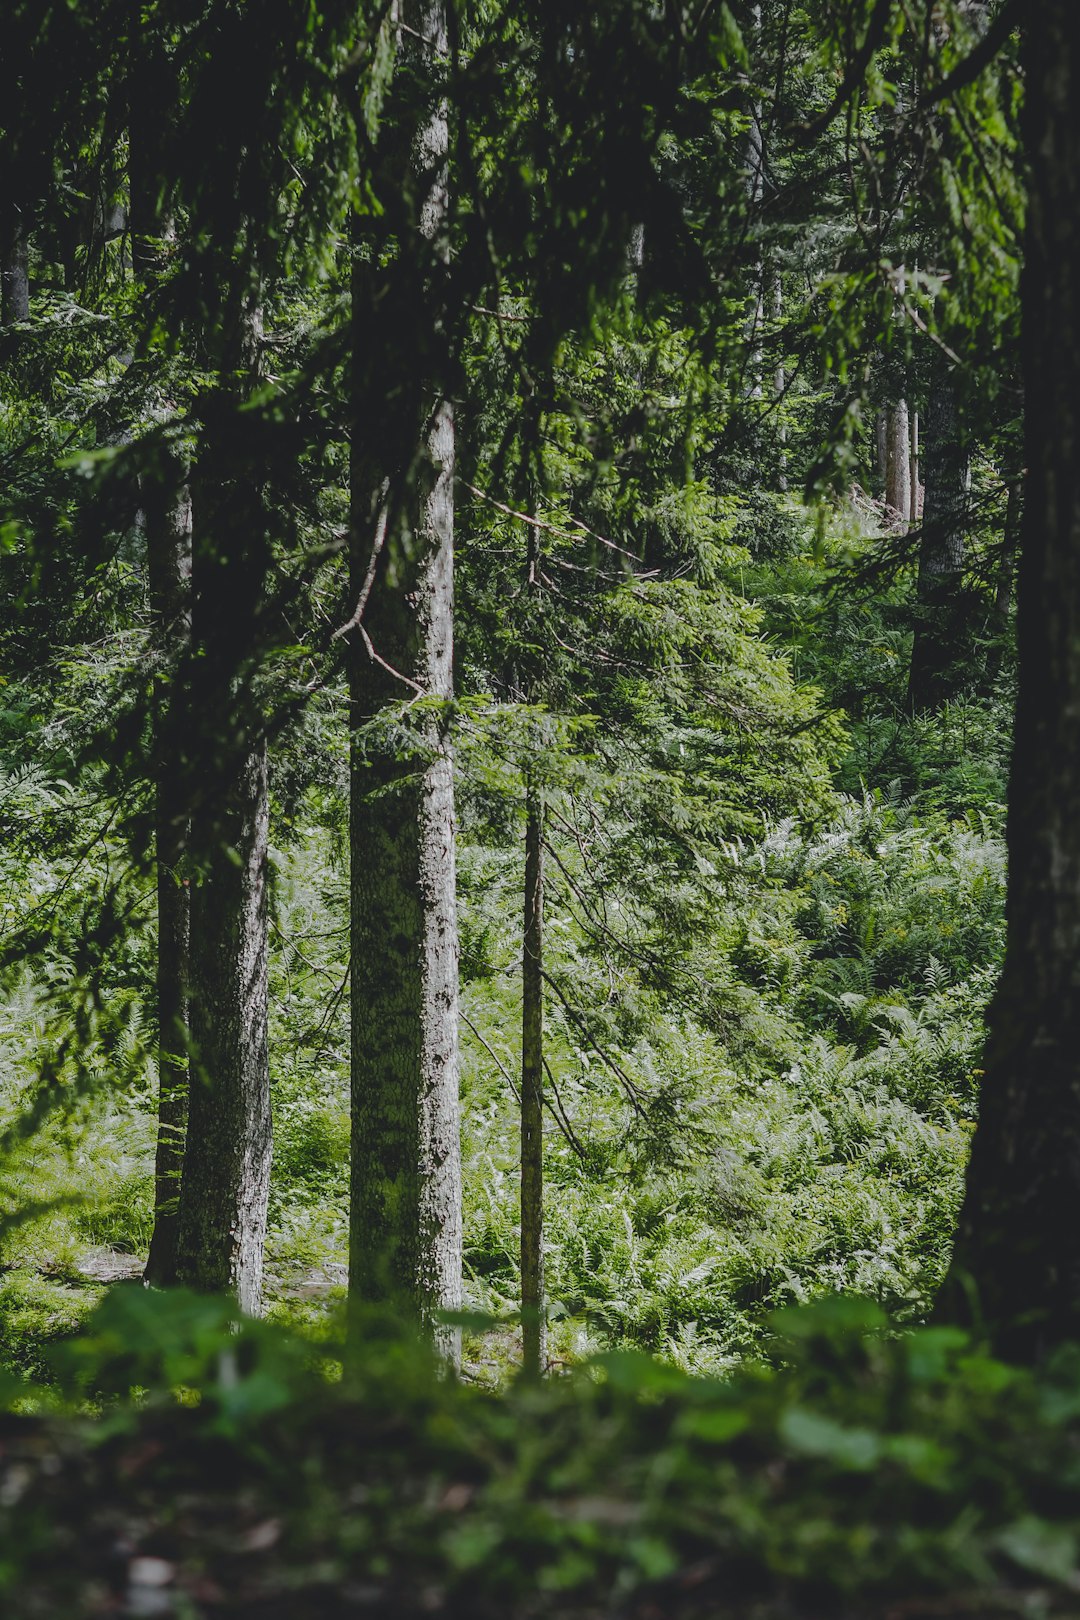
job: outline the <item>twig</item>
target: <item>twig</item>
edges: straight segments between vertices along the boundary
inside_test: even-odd
[[[560,538],[576,540],[579,535],[513,508],[473,485],[462,481],[462,486],[470,493],[501,511],[533,528],[551,533]],[[586,534],[608,548],[637,564],[641,561],[636,555],[594,531],[578,519],[571,518],[567,520],[576,529]]]

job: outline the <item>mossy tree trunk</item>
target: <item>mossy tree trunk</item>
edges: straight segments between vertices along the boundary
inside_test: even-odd
[[[439,1312],[460,1308],[462,1259],[459,1123],[458,976],[453,765],[446,710],[453,691],[454,415],[433,357],[439,345],[425,340],[417,346],[428,374],[410,378],[405,409],[413,428],[412,465],[402,481],[394,467],[373,468],[371,446],[393,442],[384,425],[372,421],[374,391],[367,375],[367,333],[380,281],[358,254],[354,262],[354,404],[351,531],[358,622],[349,640],[352,731],[351,804],[351,953],[352,1131],[350,1297],[355,1304],[389,1303],[422,1324],[451,1363],[459,1357],[459,1331],[440,1322]],[[410,141],[414,196],[407,253],[419,261],[415,321],[434,333],[439,323],[436,267],[444,260],[448,201],[448,129],[446,105],[437,99]],[[405,7],[402,55],[422,71],[447,58],[446,14],[439,0]],[[397,726],[385,723],[394,706],[405,706]]]

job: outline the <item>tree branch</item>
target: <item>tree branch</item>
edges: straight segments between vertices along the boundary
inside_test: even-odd
[[[974,82],[999,52],[1020,21],[1020,0],[1005,0],[1003,7],[983,38],[944,80],[921,98],[920,106],[927,109]]]
[[[806,143],[814,141],[826,130],[859,86],[871,59],[883,43],[892,9],[892,0],[877,0],[869,22],[864,40],[848,67],[842,82],[827,109],[811,122],[795,125],[791,133]]]

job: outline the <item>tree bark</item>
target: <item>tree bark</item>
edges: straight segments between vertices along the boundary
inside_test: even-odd
[[[269,560],[257,449],[246,437],[240,406],[256,377],[261,312],[251,295],[223,318],[229,342],[219,361],[223,383],[207,408],[206,443],[195,486],[193,649],[188,753],[183,762],[191,802],[191,1060],[189,1116],[178,1230],[177,1279],[202,1290],[234,1290],[243,1311],[260,1312],[271,1153],[271,1123],[267,1021],[268,988],[267,907],[269,799],[266,728],[253,681],[258,643],[258,618]]]
[[[143,478],[142,526],[145,537],[156,681],[154,708],[155,750],[155,839],[158,950],[156,968],[159,1096],[155,1170],[155,1220],[144,1280],[161,1287],[175,1282],[180,1194],[187,1124],[189,1068],[190,796],[181,765],[180,735],[184,732],[182,667],[190,652],[192,605],[192,513],[186,466],[166,447],[150,477]],[[144,294],[161,273],[161,240],[171,234],[172,222],[161,215],[163,110],[173,89],[161,53],[148,50],[133,70],[129,84],[129,223],[132,247],[132,274]]]
[[[175,1282],[179,1205],[188,1112],[190,898],[188,852],[190,837],[189,797],[174,739],[181,722],[176,674],[189,650],[191,630],[191,503],[186,484],[174,493],[167,485],[154,491],[144,508],[151,609],[154,626],[155,656],[163,689],[155,702],[155,819],[158,940],[157,971],[159,1109],[155,1167],[155,1222],[145,1274],[146,1281],[161,1287]]]
[[[3,262],[0,268],[0,320],[5,325],[29,321],[30,315],[30,296],[28,242],[20,214],[10,210],[3,252]]]
[[[908,704],[914,714],[936,706],[952,695],[956,685],[956,666],[962,657],[966,630],[962,609],[962,582],[965,554],[964,536],[969,500],[970,463],[962,442],[955,382],[943,365],[937,365],[932,381],[926,419],[925,497],[917,583],[917,605],[909,681]]]
[[[907,401],[901,398],[896,404],[889,407],[887,413],[886,444],[886,504],[891,522],[898,527],[905,528],[909,525],[911,516],[911,474],[909,415]]]
[[[418,394],[424,426],[419,464],[405,496],[404,533],[395,524],[393,490],[373,474],[363,445],[371,440],[361,317],[370,318],[371,272],[354,258],[354,407],[351,529],[358,626],[351,638],[351,996],[353,1113],[350,1242],[350,1299],[356,1303],[388,1302],[422,1325],[451,1364],[460,1358],[460,1331],[439,1321],[440,1312],[460,1309],[462,1284],[461,1185],[459,1130],[458,983],[453,767],[446,706],[452,696],[455,418],[440,377],[430,376]],[[413,147],[414,172],[422,178],[413,231],[429,266],[446,255],[448,123],[445,103],[436,105],[417,132]],[[408,38],[426,60],[446,58],[448,29],[442,0],[407,7]],[[407,716],[397,738],[369,725],[390,706],[415,697],[438,701]],[[423,278],[428,306],[416,318],[437,325],[439,314],[430,274]]]
[[[1011,483],[1008,490],[1002,547],[996,582],[994,611],[998,623],[1003,626],[1011,610],[1016,557],[1020,536],[1022,505],[1022,484],[1018,478]]]
[[[995,597],[991,623],[991,643],[986,663],[986,681],[989,686],[996,680],[1001,668],[1009,631],[1009,620],[1012,607],[1016,561],[1020,543],[1023,506],[1023,484],[1019,477],[1009,484],[1001,549],[995,586]]]
[[[982,1093],[954,1259],[941,1311],[982,1323],[1000,1353],[1035,1360],[1064,1340],[1080,1340],[1080,1252],[1076,1216],[1080,1201],[1080,469],[1075,450],[1080,426],[1076,379],[1080,372],[1080,287],[1075,272],[1080,196],[1080,44],[1071,0],[1046,0],[1025,18],[1026,144],[1030,176],[1022,305],[1027,467],[1018,586],[1018,704],[1008,818],[1009,879],[1006,958],[990,1017]]]
[[[887,485],[888,453],[888,411],[886,407],[877,412],[875,420],[875,449],[878,473],[883,485]]]
[[[543,980],[543,809],[537,788],[529,783],[526,824],[523,955],[520,1242],[523,1349],[522,1372],[528,1378],[538,1378],[546,1367],[546,1334],[543,1243],[544,1231],[543,1125],[544,1065]]]
[[[753,271],[754,283],[753,304],[747,321],[748,359],[748,375],[747,398],[759,401],[763,398],[762,369],[762,332],[765,310],[765,271],[764,254],[759,246]],[[752,230],[760,231],[762,205],[765,191],[765,161],[762,102],[757,98],[751,106],[747,148],[747,194]],[[750,7],[750,37],[753,47],[756,51],[760,40],[762,16],[760,3]],[[758,437],[759,423],[754,423],[754,437]]]
[[[271,1151],[271,1127],[267,1031],[267,901],[268,779],[265,740],[238,742],[216,763],[226,779],[194,818],[193,843],[199,855],[191,906],[191,1019],[192,1065],[187,1142],[180,1206],[177,1263],[177,1280],[203,1290],[234,1292],[242,1309],[253,1316],[260,1312]]]
[[[777,486],[780,493],[787,493],[789,488],[787,444],[787,430],[780,413],[777,432]],[[779,344],[783,312],[783,288],[780,271],[774,267],[771,273],[772,315]],[[774,375],[774,396],[778,413],[783,412],[787,387],[787,377],[782,354],[778,354]]]

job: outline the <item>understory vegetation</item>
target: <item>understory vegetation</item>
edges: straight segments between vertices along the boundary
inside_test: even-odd
[[[627,862],[618,801],[649,793],[649,761],[626,750],[616,789],[601,732],[579,744],[561,798],[549,892],[549,1109],[545,1124],[550,1355],[562,1366],[619,1346],[646,1349],[690,1372],[722,1372],[759,1352],[774,1310],[837,1292],[877,1299],[897,1324],[922,1321],[947,1265],[977,1095],[985,1012],[1002,951],[1008,689],[959,696],[930,717],[903,717],[904,658],[895,656],[895,682],[854,717],[831,705],[831,779],[813,775],[802,814],[768,815],[713,844],[660,903],[696,922],[679,957],[656,950],[658,919]],[[140,1274],[153,1227],[152,909],[136,874],[124,899],[132,919],[108,986],[85,989],[84,1028],[94,1035],[92,1068],[57,1018],[56,990],[77,977],[77,938],[55,954],[44,984],[22,974],[4,1007],[3,1342],[7,1365],[45,1375],[44,1345],[76,1329],[110,1280]],[[341,718],[329,708],[320,739],[327,761],[274,819],[271,1012],[275,1143],[268,1248],[270,1316],[322,1336],[345,1298],[349,1122],[345,870]],[[518,1297],[517,1078],[520,1068],[521,852],[507,766],[468,776],[475,748],[462,747],[463,1144],[467,1307],[493,1323],[468,1339],[466,1372],[499,1384],[515,1364]],[[86,788],[16,764],[4,782],[3,898],[8,931],[31,930],[64,917],[73,936],[107,889],[112,848],[107,826],[71,862],[54,852],[80,818]],[[797,669],[811,647],[815,675],[897,644],[872,601],[837,615],[828,558],[812,563],[813,530],[792,502],[778,516],[807,552],[754,568],[754,594],[765,623],[800,623],[794,646],[773,632],[770,656]],[[67,713],[97,700],[111,646],[64,669]],[[18,710],[20,727],[53,726],[59,754],[66,740],[52,692],[47,711]],[[53,1089],[38,1129],[26,1136],[20,1125],[46,1074]]]

